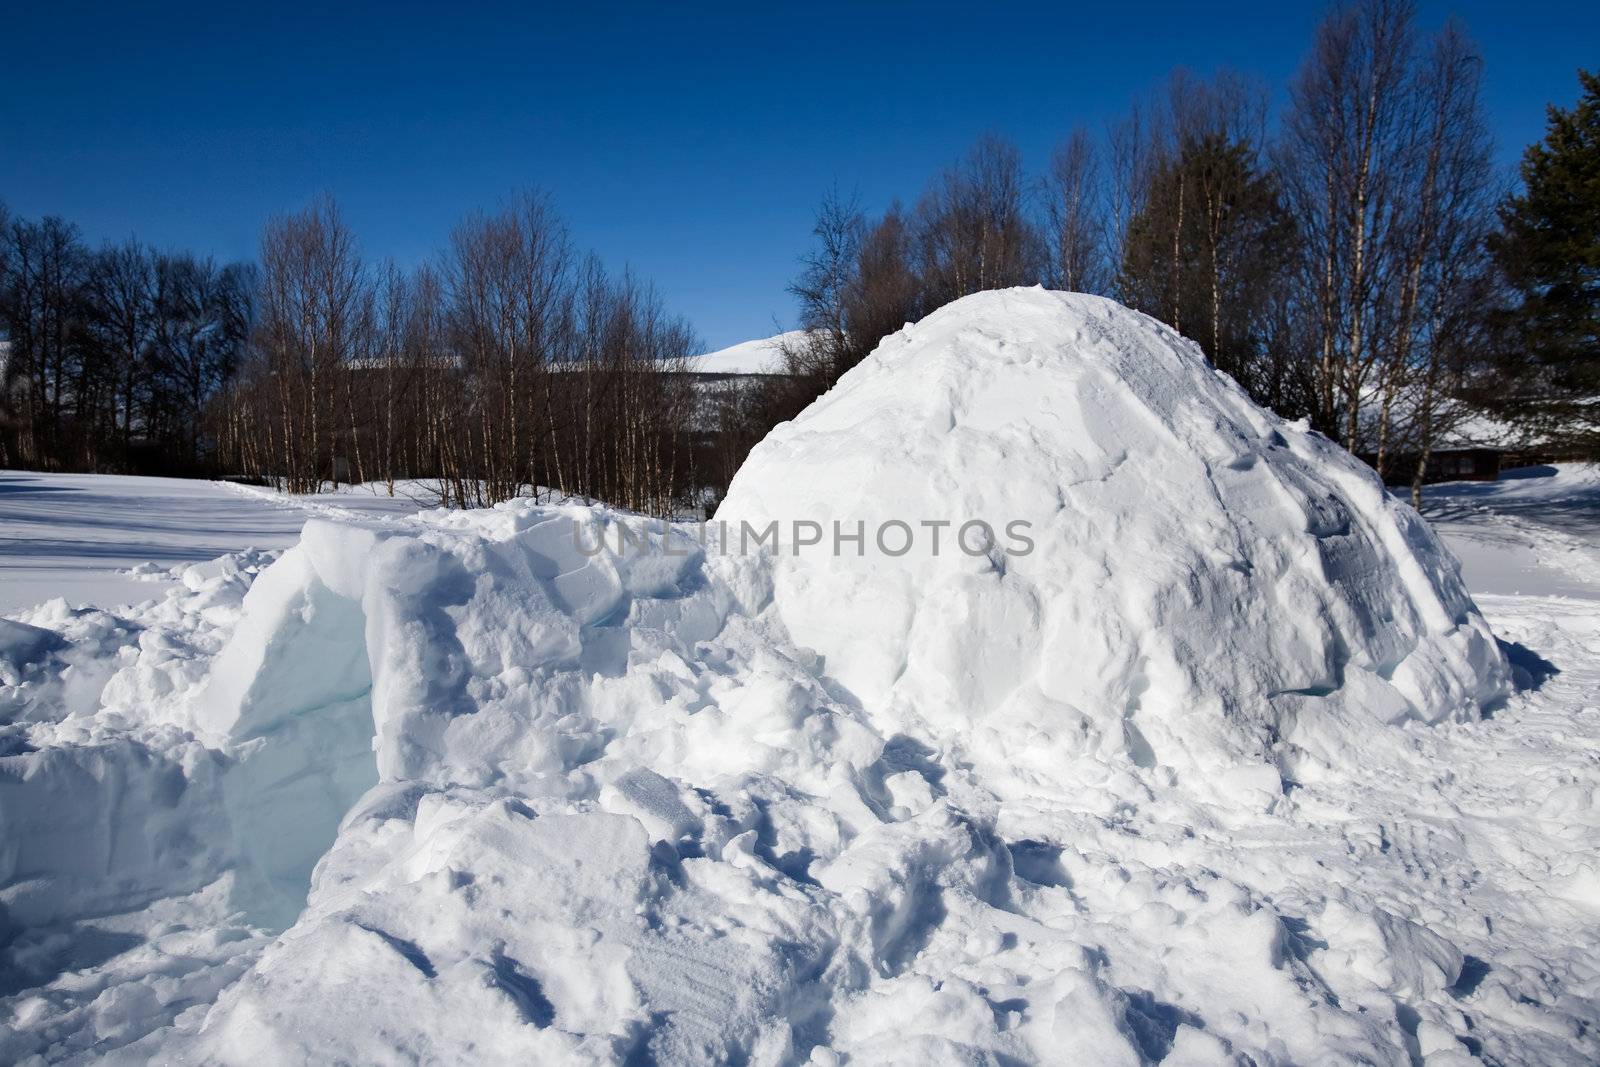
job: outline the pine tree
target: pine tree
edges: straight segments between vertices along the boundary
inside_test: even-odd
[[[1128,305],[1157,317],[1198,342],[1217,367],[1231,375],[1259,401],[1298,415],[1301,399],[1285,395],[1281,376],[1272,374],[1271,330],[1269,321],[1279,282],[1289,273],[1294,227],[1283,206],[1275,175],[1261,166],[1251,145],[1216,132],[1195,137],[1170,158],[1156,158],[1144,182],[1144,195],[1124,232],[1117,278],[1117,292]]]
[[[1580,71],[1583,95],[1572,110],[1550,107],[1546,138],[1527,149],[1521,167],[1523,193],[1509,197],[1500,210],[1501,229],[1490,245],[1518,302],[1506,319],[1507,337],[1519,378],[1507,392],[1507,413],[1564,447],[1600,453],[1600,265],[1600,75]]]

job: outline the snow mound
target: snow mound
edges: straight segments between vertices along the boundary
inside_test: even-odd
[[[815,522],[825,532],[820,547],[779,546],[775,607],[795,641],[824,655],[827,673],[847,686],[875,720],[969,742],[1003,764],[1047,764],[1124,749],[1137,763],[1195,777],[1250,777],[1277,792],[1272,775],[1238,770],[1242,761],[1285,763],[1348,752],[1350,738],[1383,723],[1470,717],[1507,694],[1507,666],[1460,580],[1456,563],[1414,511],[1390,497],[1369,469],[1326,439],[1257,407],[1192,344],[1153,319],[1096,296],[1018,289],[967,296],[894,335],[793,422],[776,428],[743,465],[716,517],[734,527]],[[835,550],[833,533],[865,533]]]

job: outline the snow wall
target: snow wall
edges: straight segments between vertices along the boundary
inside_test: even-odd
[[[1148,1062],[1168,1056],[1288,1062],[1341,1056],[1387,1063],[1402,1040],[1395,1017],[1337,1005],[1266,900],[1202,867],[1179,877],[1154,853],[1108,863],[1089,844],[1142,808],[1170,821],[1214,825],[1283,803],[1289,784],[1382,742],[1389,724],[1473,716],[1506,694],[1507,667],[1436,538],[1358,463],[1320,437],[1259,410],[1188,343],[1154,321],[1098,298],[1016,289],[965,298],[900,333],[753,453],[710,528],[670,527],[603,509],[517,505],[386,523],[310,522],[300,543],[253,580],[203,680],[152,683],[134,668],[106,686],[126,704],[160,688],[159,727],[189,746],[148,771],[93,775],[102,789],[139,797],[138,826],[199,826],[178,890],[224,873],[238,908],[280,935],[195,1023],[150,1038],[171,1062],[447,1060],[698,1063]],[[95,748],[13,755],[28,770],[2,782],[12,841],[4,899],[17,921],[94,912],[118,878],[152,897],[181,840],[61,878],[62,791],[108,760]],[[1366,920],[1400,997],[1449,986],[1461,955],[1404,920],[1382,914]],[[824,544],[740,552],[741,528],[816,522]],[[867,530],[860,552],[830,544],[834,520]],[[876,531],[894,521],[945,538],[887,542]],[[122,769],[153,738],[114,745]]]

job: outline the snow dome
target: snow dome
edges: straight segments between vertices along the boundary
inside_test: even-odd
[[[1321,436],[1258,407],[1193,344],[1155,320],[1102,298],[1032,289],[986,292],[960,299],[892,336],[824,396],[753,449],[716,516],[736,529],[815,523],[826,533],[818,546],[781,545],[775,559],[775,609],[794,640],[823,654],[827,669],[878,719],[907,720],[936,735],[1002,731],[1016,749],[1074,738],[1055,754],[1122,747],[1142,765],[1214,771],[1271,755],[1279,739],[1329,756],[1347,730],[1403,721],[1472,716],[1507,692],[1506,666],[1452,559],[1417,514],[1388,495],[1370,469]]]

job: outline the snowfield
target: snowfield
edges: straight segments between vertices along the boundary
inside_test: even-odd
[[[91,603],[106,607],[157,597],[177,584],[184,568],[245,549],[283,549],[295,543],[307,518],[333,508],[362,515],[411,514],[418,510],[426,487],[402,484],[393,499],[379,486],[350,488],[313,498],[286,497],[245,486],[143,477],[0,472],[0,612],[10,613],[59,597],[73,604]]]
[[[1339,448],[1258,408],[1165,326],[1097,298],[1018,290],[967,297],[894,336],[823,399],[758,445],[709,526],[668,526],[604,508],[517,503],[471,513],[289,500],[205,484],[0,474],[0,1062],[857,1064],[1584,1063],[1600,1058],[1600,707],[1600,479],[1584,468],[1542,468],[1491,486],[1437,486],[1421,520]],[[1025,524],[1033,548],[954,540],[970,521]],[[35,603],[57,565],[100,596]],[[783,529],[778,553],[734,551],[740,527]],[[873,535],[898,519],[917,537],[905,553]],[[166,586],[117,573],[152,559]],[[817,522],[823,544],[798,546],[794,521]],[[866,535],[833,552],[834,523]]]

